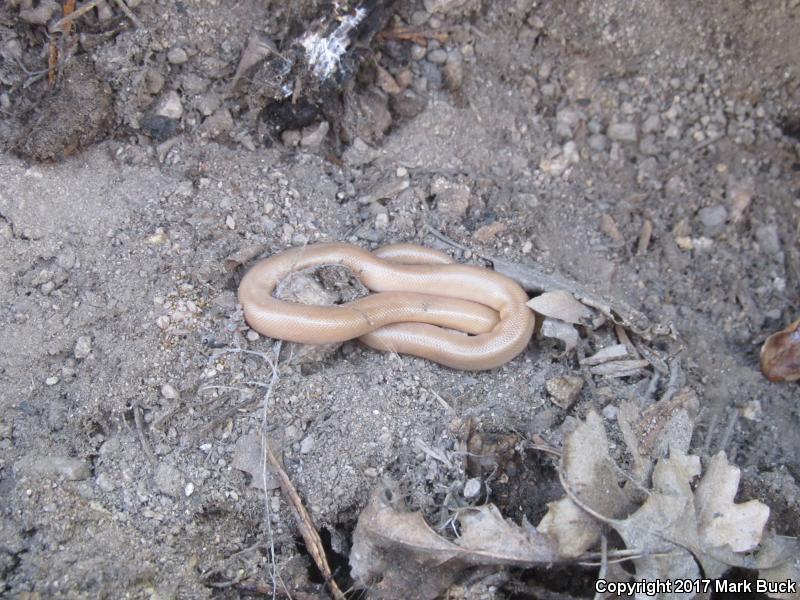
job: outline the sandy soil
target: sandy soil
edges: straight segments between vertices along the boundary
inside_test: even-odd
[[[652,342],[653,351],[677,364],[702,401],[694,445],[706,456],[722,448],[743,471],[743,499],[758,498],[773,507],[769,527],[787,535],[800,535],[800,387],[767,383],[758,370],[758,349],[765,337],[800,316],[800,3],[661,0],[576,2],[401,2],[391,28],[411,23],[428,46],[381,36],[346,99],[351,137],[342,154],[316,127],[265,138],[259,81],[227,94],[242,49],[254,31],[281,40],[317,10],[313,3],[237,2],[171,1],[135,5],[138,30],[114,7],[107,22],[90,13],[77,23],[82,45],[54,95],[46,91],[44,28],[21,19],[15,2],[0,8],[0,324],[0,593],[22,598],[171,598],[240,597],[235,581],[267,581],[271,539],[280,575],[288,589],[324,594],[284,498],[273,481],[265,494],[252,452],[264,416],[263,387],[272,376],[260,353],[272,354],[274,343],[247,330],[234,296],[243,267],[227,259],[240,251],[258,256],[309,242],[344,240],[370,248],[406,240],[444,249],[466,263],[481,255],[546,266],[607,297],[625,301],[678,334]],[[486,373],[458,372],[418,359],[381,354],[351,342],[324,355],[298,360],[286,348],[266,413],[268,431],[331,552],[342,588],[349,586],[347,560],[352,529],[372,490],[384,475],[399,481],[412,506],[434,519],[471,476],[493,483],[494,500],[507,515],[536,522],[559,491],[552,462],[512,448],[521,439],[541,439],[557,446],[575,419],[596,407],[612,423],[617,403],[648,390],[654,369],[618,380],[593,376],[552,340],[538,339],[515,361]],[[475,470],[456,457],[466,424],[506,454]],[[553,403],[545,382],[563,374],[586,380],[578,401],[567,410]],[[589,597],[595,570],[573,566],[550,577],[570,576],[575,597]],[[617,339],[607,326],[580,342],[585,355]],[[426,223],[470,250],[455,250],[427,232]],[[493,588],[484,597],[534,597]],[[381,80],[380,65],[406,93]]]

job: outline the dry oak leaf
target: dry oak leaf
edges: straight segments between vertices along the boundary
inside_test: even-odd
[[[460,527],[460,536],[452,540],[447,539],[435,532],[425,521],[421,513],[408,511],[396,483],[388,481],[373,492],[369,503],[359,517],[353,538],[353,545],[350,555],[351,573],[357,587],[369,588],[371,596],[384,599],[427,600],[435,598],[443,592],[465,572],[473,567],[498,565],[528,567],[550,563],[557,558],[555,544],[532,528],[519,526],[505,519],[494,505],[487,505],[458,512],[456,519]]]

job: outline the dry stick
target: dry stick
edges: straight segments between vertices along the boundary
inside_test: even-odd
[[[133,23],[136,28],[142,28],[142,23],[129,8],[124,0],[115,0],[115,2],[129,20]]]
[[[566,290],[584,304],[597,310],[615,323],[621,324],[635,333],[647,337],[654,328],[649,319],[642,313],[626,303],[619,301],[612,302],[587,290],[575,282],[556,273],[548,274],[536,267],[508,261],[472,250],[456,242],[433,227],[428,221],[424,219],[424,226],[429,233],[446,244],[464,251],[468,251],[492,264],[495,271],[514,280],[524,289],[529,292],[541,292],[557,290]]]
[[[270,561],[270,575],[272,587],[272,598],[275,600],[278,587],[278,578],[274,540],[274,535],[272,529],[272,520],[268,481],[268,471],[267,467],[269,451],[267,436],[269,403],[274,386],[278,380],[277,359],[279,358],[282,341],[278,341],[274,349],[275,363],[271,360],[266,353],[260,355],[271,369],[272,375],[263,397],[262,428],[262,449],[261,466],[262,484],[264,491],[264,507],[269,541]]]
[[[598,581],[606,579],[608,566],[608,556],[607,537],[604,532],[601,536],[601,563],[597,578]],[[594,595],[594,600],[602,600],[603,594],[598,591]]]
[[[267,523],[270,540],[270,548],[272,563],[272,586],[273,598],[276,598],[277,580],[276,582],[274,539],[272,535],[269,497],[267,492],[268,464],[279,480],[282,492],[294,510],[295,520],[309,552],[323,576],[334,600],[345,600],[345,596],[336,583],[333,577],[332,571],[326,559],[324,547],[312,520],[303,503],[296,489],[273,452],[267,436],[269,400],[274,386],[278,379],[278,371],[274,362],[265,354],[259,353],[272,370],[272,378],[266,388],[262,418],[262,475],[265,492],[265,506],[267,514]],[[275,349],[275,355],[279,356],[281,345],[279,341]],[[242,352],[256,354],[250,350]]]
[[[282,491],[294,510],[296,522],[309,552],[323,576],[335,600],[345,600],[345,597],[333,578],[332,572],[325,556],[325,550],[311,518],[304,506],[300,497],[288,476],[275,456],[269,443],[265,439],[265,449],[268,462],[279,479]]]
[[[736,423],[738,419],[739,413],[738,409],[734,408],[731,413],[728,422],[726,429],[722,438],[719,445],[719,451],[724,452],[730,441],[734,433]]]
[[[136,404],[133,408],[135,422],[139,439],[145,453],[145,454],[152,465],[156,465],[157,460],[148,442],[144,432],[144,426],[141,411],[142,410],[140,405]]]
[[[90,0],[69,14],[63,17],[47,28],[50,33],[61,32],[65,31],[64,26],[71,24],[74,20],[87,13],[96,7],[100,0]]]

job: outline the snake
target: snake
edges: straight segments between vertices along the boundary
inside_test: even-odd
[[[373,349],[420,357],[454,369],[479,371],[497,368],[519,355],[531,339],[535,325],[534,312],[525,305],[529,298],[524,290],[512,279],[483,267],[457,263],[445,253],[422,246],[407,243],[388,245],[371,252],[358,246],[340,242],[332,242],[295,247],[258,261],[246,272],[239,285],[238,296],[247,324],[257,332],[270,338],[305,344],[328,344],[357,339]],[[290,302],[273,297],[278,284],[292,273],[333,265],[347,267],[371,293],[348,303],[330,305],[309,305]]]

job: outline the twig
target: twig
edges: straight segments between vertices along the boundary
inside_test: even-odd
[[[334,580],[331,569],[326,559],[323,545],[310,516],[304,506],[296,489],[273,452],[269,442],[265,440],[265,448],[267,459],[273,471],[277,475],[281,485],[281,490],[294,510],[295,518],[298,528],[306,544],[307,549],[324,578],[334,600],[345,600],[345,596]]]
[[[597,578],[597,580],[605,580],[607,576],[608,564],[608,546],[607,537],[604,532],[601,536],[601,563]],[[602,600],[603,594],[598,591],[595,592],[594,600]]]
[[[730,442],[734,432],[739,413],[738,409],[734,408],[731,413],[728,421],[726,429],[722,438],[719,445],[719,450],[724,452]]]
[[[491,263],[495,271],[513,279],[528,292],[544,292],[558,290],[567,290],[582,303],[597,310],[615,323],[621,325],[646,338],[653,327],[649,319],[642,313],[622,301],[611,302],[590,292],[575,282],[555,273],[549,274],[531,266],[519,264],[476,252],[456,242],[434,228],[426,219],[424,225],[427,231],[442,242],[466,252],[470,252]]]
[[[146,456],[151,464],[154,465],[158,462],[151,448],[144,432],[144,425],[142,415],[142,410],[140,404],[133,405],[134,418],[139,439]]]
[[[142,28],[142,23],[130,9],[125,1],[126,0],[115,0],[115,2],[120,9],[125,15],[133,24],[137,28]]]
[[[76,19],[87,13],[96,7],[100,0],[89,0],[71,13],[66,15],[47,28],[50,33],[62,32],[66,31],[65,26],[69,25]]]
[[[719,413],[715,411],[712,414],[707,428],[703,445],[702,450],[702,456],[708,456],[713,438],[719,419]]]

